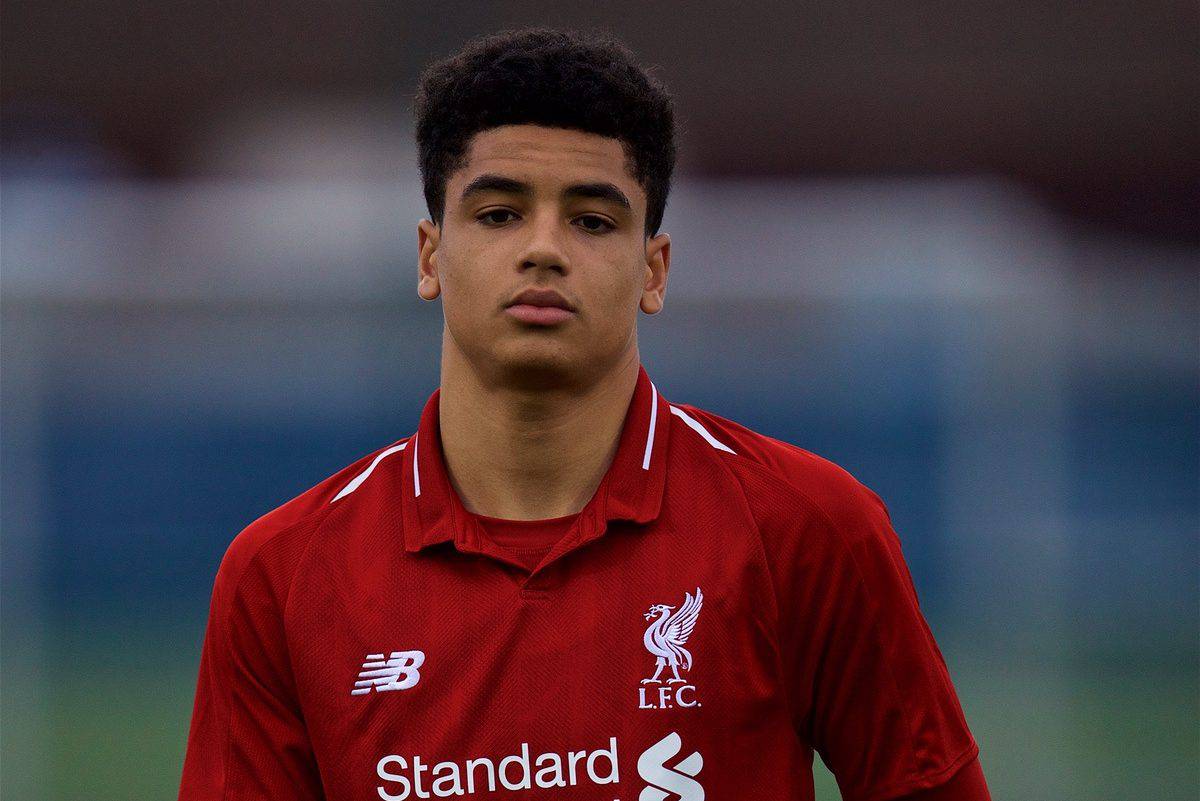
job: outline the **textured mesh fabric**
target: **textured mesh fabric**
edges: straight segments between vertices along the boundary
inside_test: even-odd
[[[526,570],[532,571],[550,549],[568,533],[579,517],[579,513],[554,518],[531,520],[511,520],[472,513],[487,538],[495,545],[503,549],[523,564]]]
[[[955,773],[953,777],[944,784],[908,795],[896,801],[992,801],[980,763],[976,758]]]

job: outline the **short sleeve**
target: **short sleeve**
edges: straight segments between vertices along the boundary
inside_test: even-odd
[[[836,778],[845,801],[882,801],[940,785],[977,756],[978,748],[968,728],[943,657],[922,614],[915,589],[887,510],[874,494],[861,487],[860,500],[814,516],[812,564],[798,601],[810,621],[806,628],[807,643],[797,669],[796,688],[804,696],[802,728]]]
[[[264,801],[283,798],[310,801],[324,798],[314,756],[298,701],[285,643],[281,611],[284,605],[266,567],[247,553],[247,543],[235,540],[222,562],[215,581],[203,645],[193,711],[179,793],[180,801]]]

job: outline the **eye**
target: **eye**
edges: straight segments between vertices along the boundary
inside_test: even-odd
[[[601,233],[615,228],[616,226],[607,220],[596,215],[585,215],[576,219],[579,221],[588,221],[600,224],[596,227],[584,224],[583,227],[590,232],[595,233]]]
[[[507,209],[494,209],[478,216],[477,220],[486,224],[491,224],[498,225],[508,221],[506,220],[495,220],[496,215],[511,215],[515,217],[514,213]]]

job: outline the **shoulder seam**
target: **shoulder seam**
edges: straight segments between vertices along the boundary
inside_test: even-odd
[[[817,512],[840,543],[853,564],[856,577],[859,584],[870,599],[873,608],[878,609],[879,605],[872,588],[866,579],[850,539],[834,521],[830,514],[806,492],[773,470],[752,460],[743,460],[742,464],[748,464],[763,473],[782,482],[792,489],[809,504],[812,509]],[[911,775],[915,778],[921,776],[917,768],[917,753],[914,745],[915,731],[911,715],[904,700],[891,665],[888,663],[888,675],[892,682],[894,697],[898,701],[908,729],[910,738],[908,751],[911,768]],[[861,482],[851,476],[857,484]]]
[[[258,562],[269,545],[275,542],[281,537],[307,525],[313,526],[302,549],[307,552],[314,534],[318,528],[323,517],[334,509],[327,504],[310,512],[292,523],[273,532],[258,545],[247,561],[236,581],[231,594],[231,600],[237,598],[252,567]],[[294,573],[288,578],[280,609],[281,621],[282,625],[295,581],[296,577]]]
[[[817,511],[831,528],[840,532],[840,528],[835,524],[832,517],[822,504],[818,503],[808,492],[781,472],[752,459],[746,458],[739,462],[767,476],[789,488],[806,501],[810,507]],[[847,472],[854,483],[860,487],[865,488],[857,478]]]
[[[780,602],[774,583],[775,574],[772,569],[772,562],[769,556],[763,532],[757,520],[742,478],[730,465],[722,464],[723,468],[731,475],[754,531],[758,554],[762,560],[764,568],[771,579],[769,588],[773,609],[773,617],[775,628],[776,652],[779,662],[780,675],[786,675],[782,652]],[[791,691],[790,686],[784,686],[783,690],[788,702],[789,711],[795,710],[790,701]]]
[[[259,561],[267,546],[285,534],[293,531],[311,522],[316,512],[328,512],[333,508],[326,505],[305,515],[300,519],[273,532],[259,543],[244,565],[234,581],[224,613],[224,622],[220,628],[225,638],[224,650],[232,657],[232,621],[233,609],[241,594],[246,580],[255,564]],[[231,682],[222,682],[225,707],[227,711],[225,730],[225,754],[222,764],[222,799],[227,799],[230,790],[229,755],[232,748],[232,737],[231,730],[235,710],[232,700]],[[289,577],[284,597],[283,607],[279,609],[279,628],[284,634],[285,641],[283,644],[286,651],[286,616],[285,611],[295,580],[295,574]],[[299,699],[295,698],[295,702],[299,707]],[[305,543],[306,551],[309,543]]]

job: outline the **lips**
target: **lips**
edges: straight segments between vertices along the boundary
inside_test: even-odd
[[[506,313],[518,321],[535,326],[552,326],[565,322],[575,315],[575,307],[555,290],[547,288],[528,288],[517,295],[506,307]]]
[[[510,308],[519,305],[547,308],[557,308],[572,312],[576,311],[575,307],[554,289],[546,288],[528,288],[521,292],[506,305]]]

